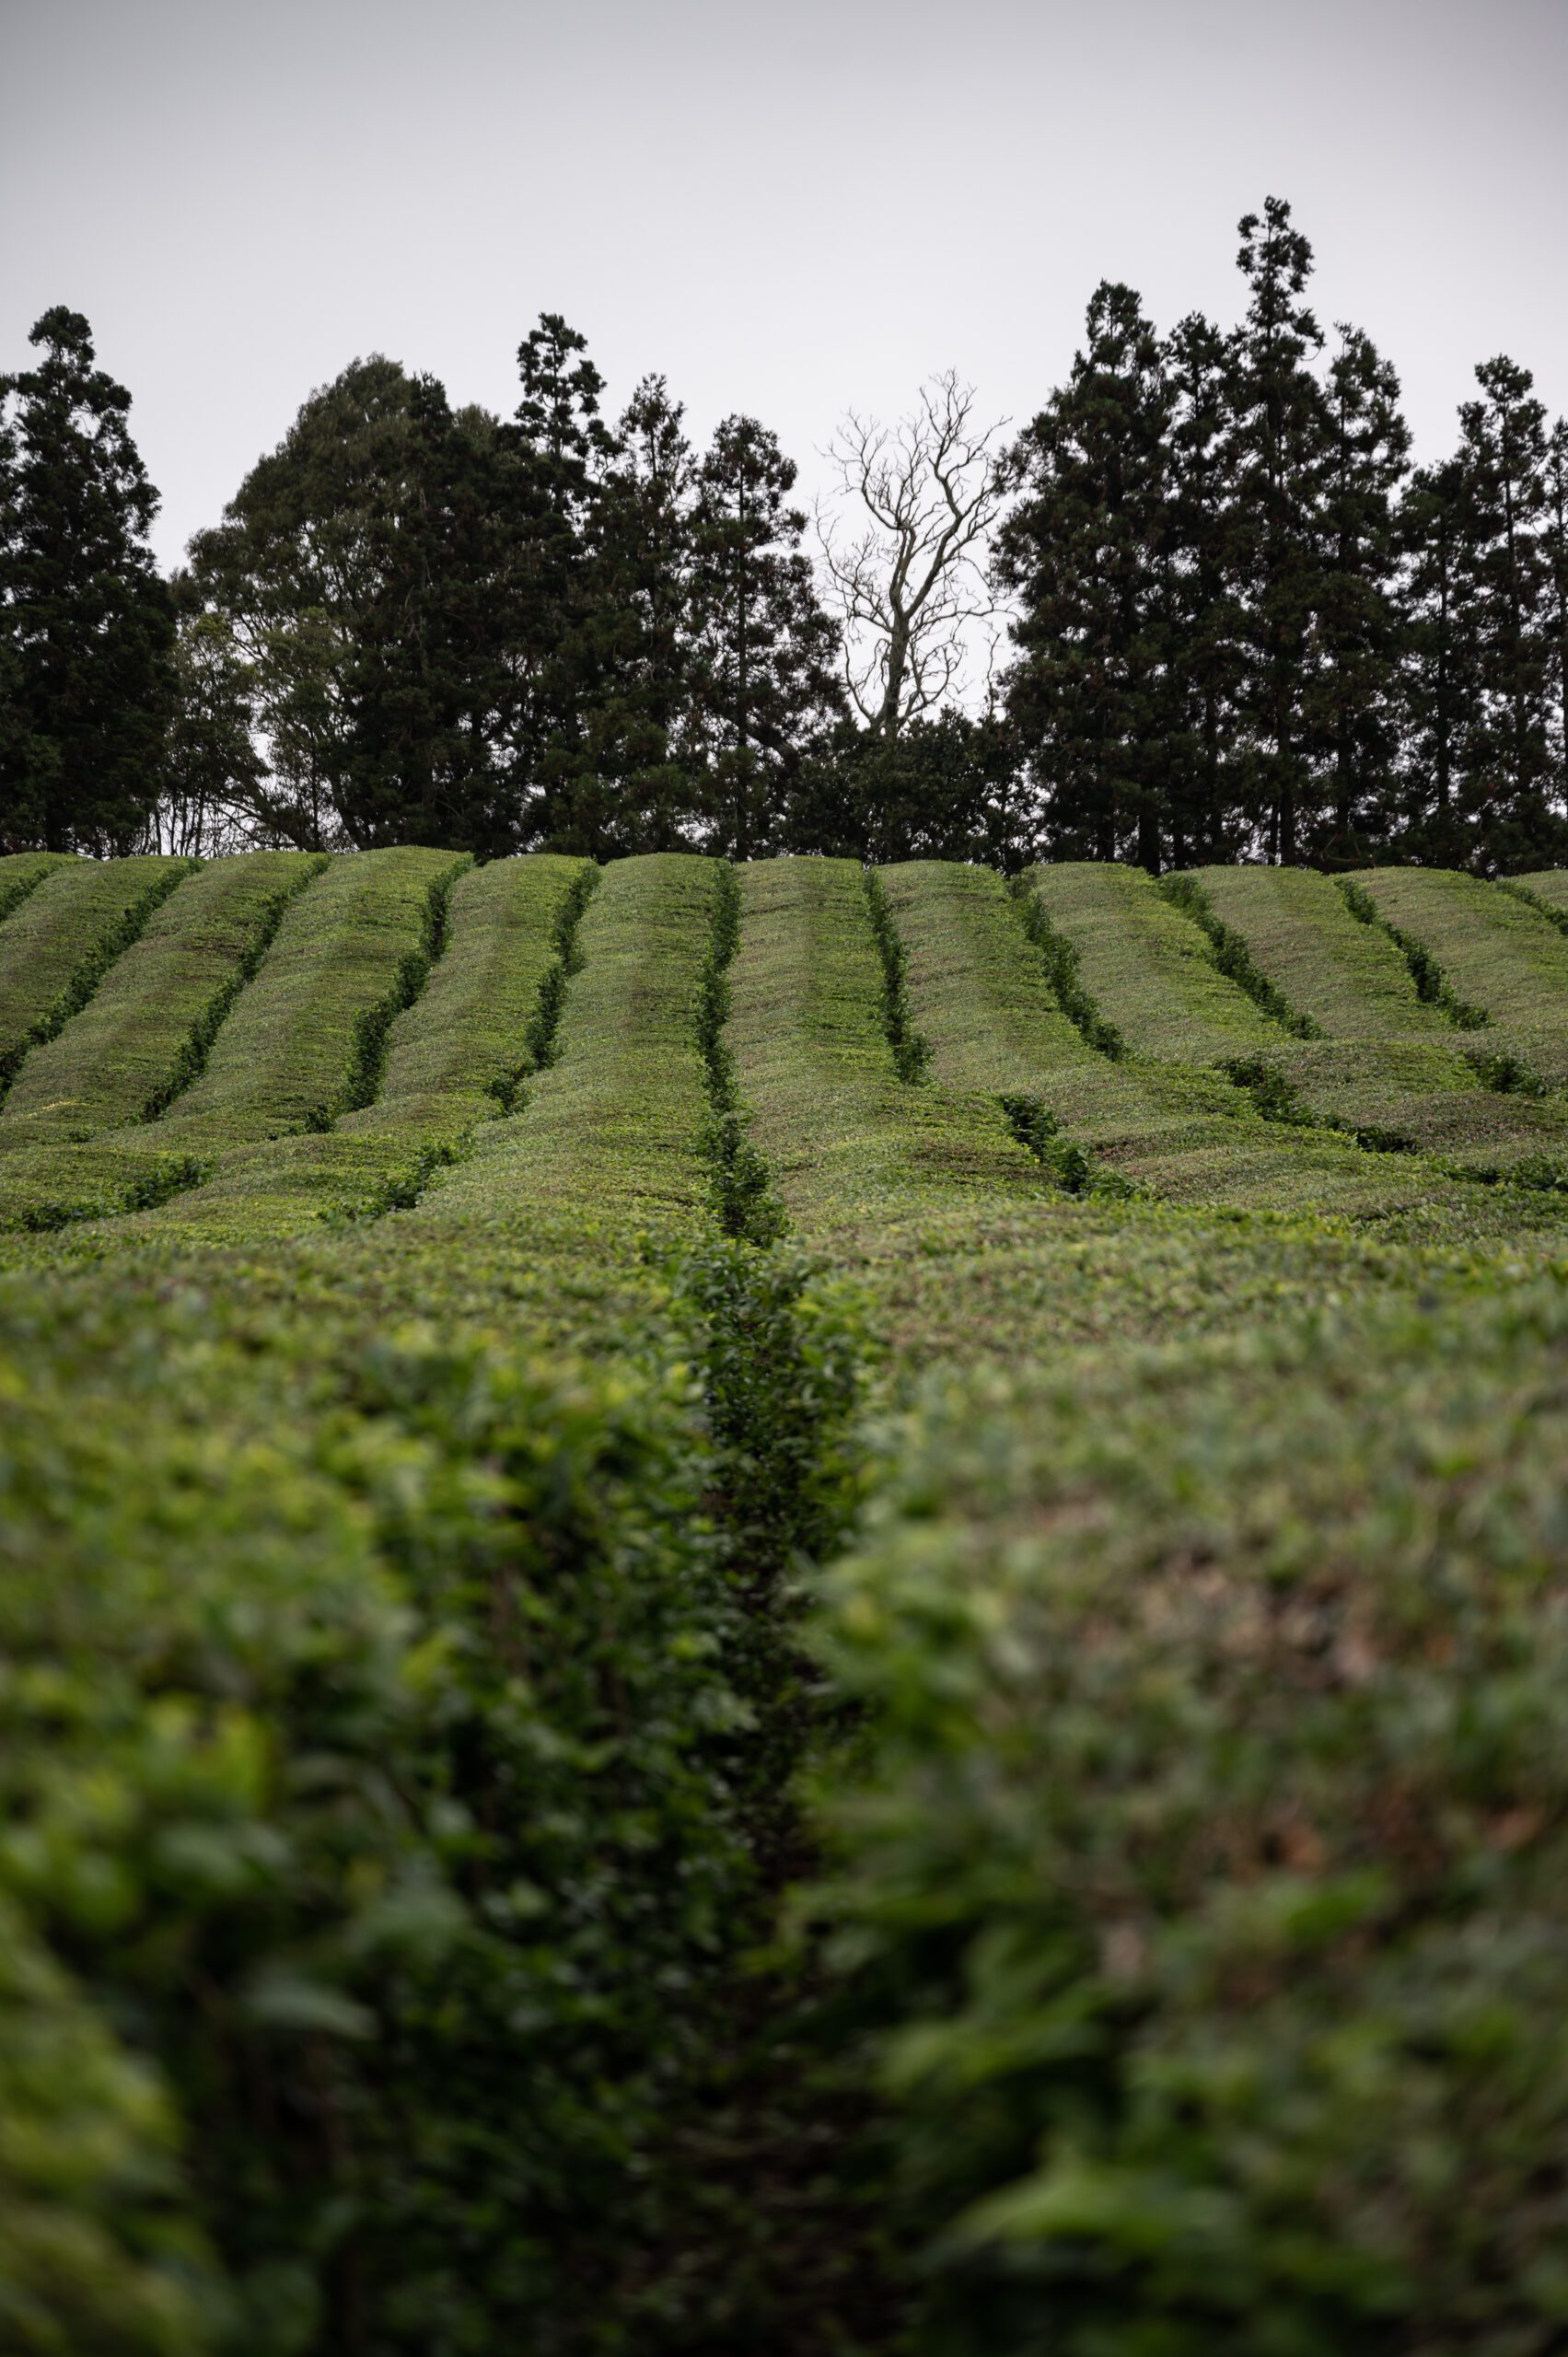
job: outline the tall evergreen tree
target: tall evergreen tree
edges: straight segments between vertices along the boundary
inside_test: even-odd
[[[1006,681],[1007,714],[1046,800],[1051,840],[1062,856],[1113,858],[1125,848],[1157,873],[1168,813],[1175,713],[1168,691],[1171,392],[1158,340],[1132,288],[1103,282],[1088,307],[1086,339],[1066,384],[1015,445],[1008,466],[1019,497],[997,538],[996,577],[1019,603],[1014,635],[1018,653]]]
[[[1022,782],[1016,747],[1005,723],[993,713],[974,719],[958,709],[906,721],[896,736],[845,720],[822,752],[804,764],[789,802],[780,840],[781,849],[854,858],[876,865],[918,858],[976,861],[1016,872],[1035,850],[1037,812]]]
[[[602,856],[679,847],[697,818],[694,780],[684,751],[691,669],[688,625],[695,465],[681,412],[661,377],[648,377],[636,389],[593,482],[593,498],[582,523],[580,568],[562,660],[569,668],[576,714],[571,735],[545,756],[545,772],[552,784],[549,840],[559,848]]]
[[[1261,215],[1243,218],[1238,264],[1249,286],[1250,303],[1234,348],[1228,466],[1231,482],[1228,568],[1237,596],[1242,662],[1239,689],[1251,807],[1272,859],[1293,865],[1314,827],[1319,797],[1312,749],[1316,621],[1324,598],[1325,494],[1333,439],[1325,397],[1314,366],[1325,341],[1312,310],[1301,299],[1312,269],[1312,247],[1292,225],[1289,203],[1271,196]]]
[[[1400,854],[1439,865],[1466,865],[1469,855],[1469,830],[1460,808],[1461,735],[1477,690],[1476,648],[1466,623],[1460,563],[1466,500],[1462,466],[1456,460],[1413,473],[1398,514],[1404,571],[1400,745],[1402,786],[1397,805]]]
[[[706,837],[715,848],[745,860],[769,848],[782,824],[785,799],[807,755],[842,709],[834,626],[819,602],[809,560],[799,550],[806,517],[785,504],[797,472],[772,433],[753,418],[737,415],[722,421],[699,470],[692,511],[691,636],[692,743],[705,773]]]
[[[1552,805],[1558,812],[1568,812],[1568,419],[1558,419],[1548,440],[1544,473],[1545,505],[1543,540],[1547,575],[1547,627],[1550,645],[1548,683]]]
[[[1551,582],[1547,518],[1547,436],[1544,407],[1534,396],[1530,373],[1502,355],[1477,367],[1481,398],[1462,405],[1459,455],[1458,616],[1469,646],[1473,685],[1458,735],[1464,811],[1472,830],[1472,860],[1485,868],[1523,865],[1559,855],[1564,829],[1555,804],[1551,719],[1552,656]]]
[[[1168,785],[1173,865],[1235,859],[1246,845],[1249,830],[1236,772],[1237,692],[1240,671],[1238,612],[1227,573],[1230,486],[1227,466],[1228,396],[1233,368],[1230,340],[1200,313],[1181,320],[1167,343],[1165,365],[1171,403],[1169,521],[1167,540],[1171,766]]]
[[[1410,433],[1400,411],[1399,377],[1362,331],[1342,325],[1341,346],[1330,366],[1327,386],[1329,447],[1321,480],[1323,539],[1321,580],[1316,621],[1316,657],[1307,681],[1307,708],[1330,799],[1309,842],[1313,857],[1336,865],[1363,865],[1391,823],[1400,720],[1397,691],[1401,639],[1399,581],[1398,493],[1409,468]]]
[[[126,848],[137,839],[156,801],[163,741],[174,698],[172,607],[146,542],[158,503],[129,430],[130,394],[97,366],[87,319],[61,306],[43,314],[29,339],[42,353],[37,366],[0,377],[0,838],[7,846],[100,851]]]
[[[557,313],[543,313],[517,353],[522,393],[505,440],[518,462],[517,491],[521,595],[514,648],[517,686],[513,742],[519,777],[529,785],[528,839],[559,847],[582,848],[581,781],[592,767],[583,720],[593,697],[597,659],[588,561],[604,474],[615,443],[599,412],[605,379],[587,354],[586,339]]]

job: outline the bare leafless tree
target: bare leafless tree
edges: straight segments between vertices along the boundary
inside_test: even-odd
[[[841,626],[846,685],[854,707],[869,726],[889,737],[960,691],[969,656],[968,633],[997,611],[983,562],[985,542],[1000,505],[996,442],[1007,421],[976,424],[974,389],[948,369],[922,386],[913,412],[890,427],[850,411],[826,454],[839,476],[835,494],[818,505],[817,525],[829,598]]]

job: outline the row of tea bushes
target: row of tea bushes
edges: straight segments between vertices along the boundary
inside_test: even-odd
[[[194,870],[159,904],[134,943],[123,950],[75,1017],[26,1060],[0,1118],[0,1150],[56,1140],[83,1140],[125,1124],[154,1120],[197,1075],[223,1018],[261,962],[291,900],[327,865],[324,856],[291,852],[269,852],[218,859]]]
[[[923,2357],[1335,2356],[1511,2357],[1560,2348],[1568,2312],[1568,2055],[1559,1985],[1568,1934],[1568,1520],[1563,1504],[1568,1312],[1555,1285],[1427,1308],[1347,1295],[1326,1314],[1141,1355],[1121,1348],[984,1378],[935,1377],[918,1412],[889,1439],[889,1476],[861,1548],[828,1575],[819,1628],[825,1662],[863,1716],[858,1756],[836,1764],[819,1793],[832,1871],[811,1898],[877,2059],[889,2109],[899,2232],[925,2254],[932,2296],[915,2341]]]
[[[4,2146],[2,2209],[36,2222],[19,2252],[6,2241],[0,2317],[44,2317],[24,2348],[459,2351],[548,2312],[552,2291],[625,2196],[624,2172],[700,2037],[701,1986],[743,1922],[751,1872],[711,1754],[741,1715],[722,1661],[734,1605],[699,1503],[712,1477],[690,1377],[648,1367],[658,1295],[597,1342],[614,1372],[352,1315],[343,1295],[256,1315],[220,1263],[162,1282],[9,1285],[0,1316],[4,1384],[0,1892],[78,2030],[42,2050],[29,2097],[44,2130]],[[79,2098],[72,2056],[85,2040],[107,2081],[123,2080],[124,2204],[56,2166]],[[86,2218],[115,2265],[73,2266]],[[434,1253],[416,1280],[426,1319],[441,1314]],[[169,2116],[184,2150],[178,2180],[168,2161]]]
[[[30,1048],[51,1039],[89,998],[105,973],[141,931],[157,907],[190,874],[194,862],[150,855],[99,862],[65,860],[35,866],[33,854],[13,854],[24,864],[21,875],[0,880],[0,891],[10,881],[0,943],[0,1096],[8,1090]]]
[[[1568,1103],[1550,1096],[1539,1075],[1497,1044],[1493,1027],[1445,988],[1429,958],[1411,967],[1364,886],[1303,870],[1210,868],[1162,887],[1209,935],[1225,971],[1308,1037],[1283,1043],[1268,1056],[1301,1114],[1352,1132],[1365,1144],[1437,1155],[1458,1175],[1542,1180],[1568,1168]],[[1481,920],[1493,914],[1496,896],[1481,901]]]

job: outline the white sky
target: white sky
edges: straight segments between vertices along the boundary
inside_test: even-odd
[[[455,399],[513,406],[516,345],[540,308],[560,309],[587,334],[617,408],[643,370],[664,369],[700,438],[730,409],[752,410],[778,431],[809,493],[827,478],[817,456],[845,404],[896,413],[929,370],[956,365],[995,412],[1030,416],[1066,366],[1098,277],[1130,279],[1162,326],[1200,306],[1227,321],[1238,308],[1235,221],[1271,192],[1286,195],[1318,251],[1320,314],[1364,324],[1401,371],[1420,455],[1442,450],[1477,361],[1501,349],[1531,368],[1554,412],[1568,405],[1568,0],[0,0],[0,368],[22,364],[33,319],[57,301],[87,312],[103,363],[133,389],[133,424],[165,504],[157,544],[171,562],[316,386],[372,349],[439,375]]]

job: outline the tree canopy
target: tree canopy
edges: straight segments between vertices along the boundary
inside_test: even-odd
[[[645,374],[617,415],[583,333],[548,310],[517,345],[518,396],[510,416],[453,402],[438,378],[372,354],[313,392],[167,583],[147,547],[157,503],[128,427],[129,394],[97,366],[87,321],[58,308],[33,329],[37,365],[0,379],[0,836],[10,848],[453,845],[484,857],[531,847],[607,857],[686,845],[744,858],[787,848],[896,856],[1134,859],[1151,869],[1244,857],[1346,867],[1400,858],[1499,871],[1568,860],[1568,424],[1551,421],[1527,368],[1504,354],[1482,362],[1450,457],[1413,468],[1397,371],[1360,325],[1318,321],[1312,247],[1281,198],[1239,222],[1240,314],[1228,329],[1195,312],[1163,331],[1127,284],[1097,286],[1071,369],[1005,448],[955,370],[932,376],[898,427],[851,411],[827,451],[839,488],[808,554],[796,464],[761,417],[729,414],[700,447],[664,375]],[[992,615],[1006,616],[1007,656],[996,674]]]

